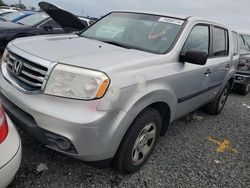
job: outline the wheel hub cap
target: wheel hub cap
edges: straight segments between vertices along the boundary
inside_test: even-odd
[[[132,158],[133,164],[137,165],[143,162],[144,160],[149,154],[154,144],[156,135],[156,127],[155,123],[149,123],[144,127],[138,136],[135,142],[132,152]]]
[[[219,104],[219,109],[221,109],[224,105],[226,102],[226,100],[228,95],[228,91],[229,90],[225,89],[222,94],[221,97]]]

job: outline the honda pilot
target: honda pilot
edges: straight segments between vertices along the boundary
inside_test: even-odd
[[[145,12],[119,12],[110,13],[80,33],[30,37],[17,39],[9,43],[4,53],[1,64],[0,87],[0,94],[3,105],[7,113],[17,125],[52,149],[101,167],[110,164],[116,169],[124,173],[131,173],[140,169],[152,153],[159,137],[165,134],[171,122],[201,107],[205,106],[206,111],[214,115],[219,114],[227,101],[228,95],[234,82],[236,67],[239,60],[238,45],[238,40],[233,37],[236,33],[226,26],[193,17],[169,16],[165,14],[160,14]]]

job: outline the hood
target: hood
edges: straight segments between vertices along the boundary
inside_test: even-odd
[[[242,58],[242,56],[246,57],[250,57],[250,51],[248,50],[241,49],[239,53]]]
[[[240,59],[248,59],[249,62],[250,58],[250,51],[244,53],[240,53]]]
[[[131,63],[129,64],[135,65],[139,61],[145,60],[145,58],[154,58],[158,55],[138,50],[127,49],[98,41],[85,38],[74,35],[67,35],[63,35],[51,36],[40,36],[24,38],[20,38],[13,41],[12,45],[33,55],[53,62],[58,62],[87,68],[103,70],[103,71],[112,69],[116,67],[121,67],[126,64]]]
[[[80,31],[84,29],[89,25],[87,25],[81,21],[78,17],[71,13],[67,11],[57,7],[54,5],[47,2],[40,2],[39,5],[40,8],[45,12],[52,18],[67,32],[68,32]]]

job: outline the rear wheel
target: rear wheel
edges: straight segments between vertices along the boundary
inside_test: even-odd
[[[160,134],[161,126],[161,117],[158,111],[152,108],[148,108],[140,113],[131,125],[123,139],[123,140],[120,146],[113,162],[113,165],[117,170],[127,174],[134,172],[140,169],[146,162],[154,149]]]
[[[213,115],[217,115],[221,112],[223,108],[226,103],[228,96],[230,92],[230,86],[228,83],[224,88],[219,96],[212,102],[205,106],[206,113],[207,111],[208,113]]]

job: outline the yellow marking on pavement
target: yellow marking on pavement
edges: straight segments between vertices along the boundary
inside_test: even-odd
[[[218,145],[218,147],[216,149],[217,152],[225,152],[223,151],[228,150],[236,154],[237,154],[237,150],[231,147],[230,146],[230,141],[227,139],[226,139],[222,142],[219,141],[214,139],[210,136],[208,138],[209,141]]]

